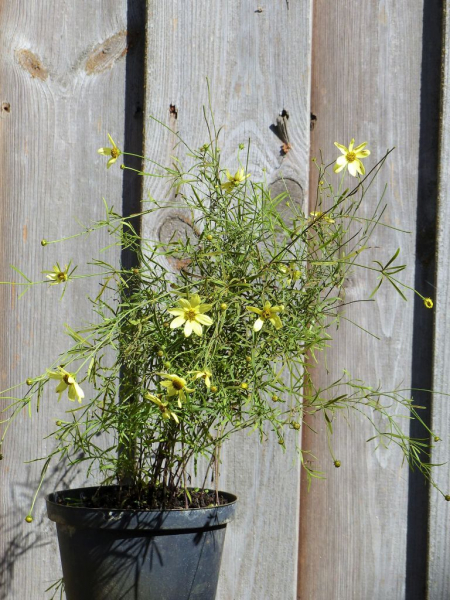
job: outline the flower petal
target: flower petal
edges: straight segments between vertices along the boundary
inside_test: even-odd
[[[207,315],[201,314],[197,314],[195,320],[196,322],[206,325],[212,325],[213,321],[212,318]]]
[[[212,304],[202,304],[198,307],[200,313],[205,313],[211,310],[212,308]]]
[[[354,138],[352,138],[349,145],[348,150],[350,152],[354,151],[353,150],[354,144]]]
[[[341,165],[335,164],[334,168],[333,166],[333,171],[336,173],[338,173],[342,171],[344,169],[345,165]]]
[[[197,335],[200,336],[202,335],[202,328],[201,324],[196,321],[192,321],[191,324],[193,332]]]
[[[191,296],[190,295],[189,300],[190,304],[192,308],[193,308],[199,305],[201,302],[200,296],[197,294],[195,294]]]
[[[184,324],[186,320],[183,316],[180,316],[171,321],[170,326],[171,329],[176,329],[174,328],[180,327]]]
[[[168,310],[168,313],[173,315],[176,316],[183,316],[185,313],[184,309],[180,308],[176,308],[174,309]]]
[[[75,382],[71,387],[72,390],[72,387],[75,391],[75,394],[78,401],[79,402],[81,403],[82,399],[86,396],[85,395],[82,389],[79,385],[79,384]]]
[[[356,168],[358,172],[362,175],[366,174],[365,173],[365,168],[362,162],[358,159],[354,162],[356,163]]]
[[[278,315],[274,315],[270,320],[277,330],[281,328],[282,328],[282,323],[280,318]]]
[[[339,156],[336,160],[336,164],[344,166],[348,163],[346,156],[342,155],[343,156]]]
[[[64,380],[61,380],[57,387],[56,386],[55,392],[60,394],[64,391],[65,391],[68,386],[65,382]]]
[[[256,314],[261,315],[263,311],[261,309],[254,307],[247,306],[246,309]]]
[[[191,305],[189,301],[184,298],[179,298],[178,302],[181,307],[186,309],[190,309],[191,307]]]
[[[348,170],[351,176],[356,177],[357,175],[357,164],[356,160],[349,163],[348,164]]]
[[[63,378],[63,374],[47,370],[47,374],[50,379],[55,379],[60,380]]]
[[[256,332],[260,331],[264,323],[265,322],[261,319],[257,319],[254,324],[253,327],[254,331]]]
[[[110,156],[111,154],[112,149],[107,147],[101,147],[103,148],[99,148],[97,152],[102,155],[106,156]]]
[[[336,142],[334,142],[334,144],[343,154],[347,154],[348,150],[346,147]]]
[[[360,144],[353,149],[354,152],[357,153],[363,150],[367,144],[367,142],[363,142],[365,143]],[[370,155],[370,151],[366,151],[369,153]]]
[[[185,322],[184,333],[185,337],[189,337],[191,335],[192,331],[192,322],[188,320]]]

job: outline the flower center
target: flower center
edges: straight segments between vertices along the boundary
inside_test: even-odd
[[[190,321],[195,321],[196,317],[196,313],[193,309],[189,309],[185,311],[185,318]]]
[[[350,164],[350,162],[354,162],[356,159],[356,153],[354,152],[348,152],[346,155],[346,159]]]
[[[271,311],[269,310],[264,310],[261,316],[264,318],[262,319],[270,319],[271,317]]]
[[[68,374],[66,374],[65,376],[64,374],[63,380],[66,384],[67,385],[71,385],[75,382],[74,381],[73,377]]]
[[[118,149],[118,148],[112,148],[111,151],[111,157],[114,158],[118,158],[120,153]]]
[[[182,390],[184,386],[182,382],[176,380],[172,382],[174,389],[178,391]]]
[[[67,274],[64,272],[60,272],[57,274],[57,278],[61,281],[66,281],[67,279]]]

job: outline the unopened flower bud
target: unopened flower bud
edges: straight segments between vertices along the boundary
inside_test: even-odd
[[[299,430],[301,426],[299,425],[301,424],[295,421],[292,422],[292,426],[295,430]]]
[[[245,358],[246,362],[250,363],[252,361],[252,357],[250,356],[246,356]]]
[[[227,310],[228,306],[226,303],[222,303],[220,306],[220,309],[223,311]]]
[[[216,393],[218,390],[217,386],[213,385],[212,385],[210,389],[212,393]]]
[[[26,380],[26,384],[29,386],[31,386],[33,384],[33,380],[31,378],[27,378]]]
[[[446,501],[450,501],[450,495],[446,495],[445,498]]]
[[[159,357],[163,357],[164,356],[164,352],[161,350],[160,349],[157,353],[157,354]]]
[[[341,462],[339,460],[335,460],[334,462],[334,466],[337,468],[339,468],[341,466]]]
[[[246,382],[242,382],[240,387],[245,390],[249,389],[248,388],[248,384]]]
[[[208,241],[212,241],[213,237],[211,234],[208,234],[206,237],[206,238]]]
[[[32,523],[33,519],[34,518],[30,515],[27,515],[25,519],[26,522],[28,523]]]
[[[41,243],[41,246],[46,246],[48,242],[47,241],[46,239],[42,239],[40,243]]]

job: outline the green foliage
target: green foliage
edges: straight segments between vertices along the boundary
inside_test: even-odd
[[[380,200],[370,218],[362,218],[358,211],[387,155],[349,191],[334,190],[328,179],[327,167],[320,165],[316,212],[306,216],[286,191],[273,199],[265,182],[253,182],[239,159],[239,171],[233,177],[222,168],[215,134],[208,143],[188,156],[193,165],[185,172],[179,163],[170,168],[157,167],[153,175],[169,178],[177,196],[173,206],[186,214],[192,234],[175,236],[167,243],[144,238],[132,227],[136,217],[148,216],[171,207],[167,202],[150,199],[139,216],[122,217],[105,203],[105,218],[69,239],[107,228],[113,244],[135,253],[139,268],[127,269],[94,258],[100,285],[98,296],[92,299],[93,324],[79,329],[65,326],[72,345],[45,373],[28,381],[25,395],[7,398],[4,439],[12,420],[22,411],[37,407],[51,378],[59,378],[58,392],[69,391],[81,404],[69,404],[66,417],[52,434],[56,445],[46,461],[65,459],[72,463],[86,462],[87,472],[101,472],[104,483],[127,482],[139,495],[149,490],[162,490],[166,499],[186,488],[201,456],[206,458],[205,483],[209,471],[218,474],[221,444],[233,434],[246,429],[257,432],[262,440],[272,431],[284,448],[287,435],[296,435],[308,414],[322,413],[331,436],[336,413],[355,408],[372,421],[379,445],[398,444],[409,463],[431,479],[426,442],[409,439],[398,422],[397,405],[403,405],[411,416],[418,418],[415,408],[402,391],[382,392],[345,376],[325,389],[317,389],[311,376],[311,366],[332,341],[333,330],[343,316],[346,279],[353,268],[366,268],[380,274],[376,290],[387,279],[403,297],[402,285],[394,276],[405,267],[394,265],[398,252],[384,265],[378,260],[371,266],[357,263],[385,209]],[[212,324],[202,324],[202,336],[170,325],[177,317],[168,311],[183,309],[183,300],[197,307],[196,294]],[[72,280],[84,277],[55,265],[47,283],[73,286]],[[311,467],[306,450],[298,450],[310,478],[321,475]],[[88,382],[93,393],[83,399],[73,386]],[[26,288],[35,283],[24,275]],[[98,440],[110,440],[107,449]]]

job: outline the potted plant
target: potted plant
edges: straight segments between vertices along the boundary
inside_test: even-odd
[[[420,418],[411,400],[399,391],[382,391],[350,378],[332,383],[327,394],[314,388],[309,366],[332,341],[332,328],[341,316],[345,278],[353,268],[369,268],[378,277],[373,294],[386,281],[404,297],[405,287],[397,277],[404,267],[395,263],[399,253],[365,264],[362,257],[374,228],[379,224],[385,207],[379,201],[370,219],[363,219],[358,212],[389,152],[366,173],[363,161],[370,156],[365,144],[336,145],[340,152],[331,174],[329,165],[318,164],[319,180],[315,210],[305,215],[284,193],[272,198],[266,182],[255,182],[245,168],[245,146],[240,144],[234,174],[221,166],[216,132],[202,148],[189,151],[190,168],[154,166],[154,172],[136,174],[169,178],[176,193],[176,208],[185,211],[192,234],[175,236],[167,243],[145,238],[134,226],[136,219],[168,207],[166,200],[150,198],[139,215],[122,216],[105,202],[105,217],[78,234],[90,235],[106,227],[114,242],[134,254],[137,266],[130,268],[94,259],[100,284],[98,294],[92,301],[93,323],[77,328],[66,327],[71,346],[41,374],[26,380],[24,393],[5,407],[6,430],[21,410],[30,410],[46,393],[67,404],[67,417],[56,422],[54,450],[44,459],[41,483],[52,460],[86,465],[86,474],[100,473],[101,486],[54,492],[47,497],[48,515],[57,525],[67,600],[109,599],[210,600],[215,596],[226,524],[233,518],[237,497],[220,490],[220,447],[237,432],[247,429],[264,438],[272,431],[283,451],[287,435],[297,436],[308,415],[322,413],[331,434],[333,417],[351,407],[372,418],[374,411],[383,416],[387,427],[374,433],[381,443],[399,445],[411,467],[420,469],[433,484],[425,445],[404,434],[391,403],[406,405],[413,418]],[[63,294],[85,276],[69,264],[59,264],[56,260],[40,282],[63,289]],[[109,136],[111,145],[98,151],[108,157],[108,169],[125,155]],[[299,449],[299,457],[310,479],[320,475],[305,458],[306,450]],[[426,308],[433,308],[432,300],[411,289],[423,299]],[[30,523],[38,489],[26,520]],[[26,278],[25,286],[39,283]]]

